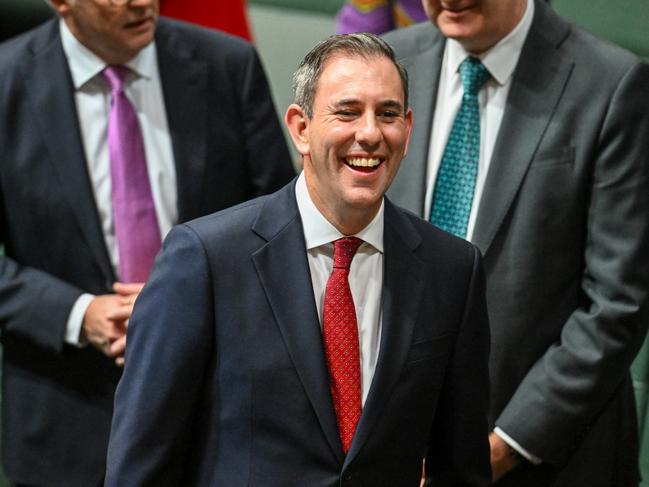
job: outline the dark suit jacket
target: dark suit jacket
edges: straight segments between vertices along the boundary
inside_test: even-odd
[[[635,415],[628,367],[642,341],[649,318],[649,80],[649,67],[626,51],[606,43],[565,22],[546,4],[537,0],[534,20],[515,72],[480,205],[473,240],[484,255],[492,339],[491,372],[491,420],[547,464],[542,468],[521,470],[508,481],[512,486],[554,485],[555,468],[563,471],[556,485],[568,486],[631,485],[637,481]],[[396,202],[423,215],[428,146],[445,39],[429,22],[386,36],[410,72],[414,124],[409,153],[390,191]]]
[[[0,46],[0,235],[7,256],[0,260],[0,319],[4,347],[2,410],[2,455],[7,474],[13,481],[38,485],[85,486],[98,485],[103,477],[114,390],[121,371],[92,347],[78,349],[64,345],[64,328],[73,303],[82,292],[107,293],[115,280],[103,239],[79,131],[71,79],[60,41],[57,21],[51,21],[27,34]],[[294,174],[282,134],[273,109],[267,83],[254,50],[247,43],[225,35],[162,19],[155,39],[177,174],[178,214],[181,222],[277,189],[290,180]]]
[[[377,368],[350,452],[343,454],[328,386],[329,382],[300,219],[292,184],[276,193],[181,226],[171,232],[149,282],[138,300],[129,330],[125,372],[117,391],[108,460],[107,486],[243,486],[286,487],[381,486],[419,486],[422,458],[428,453],[427,466],[440,485],[489,485],[486,409],[488,336],[481,263],[476,249],[386,202],[382,339]]]

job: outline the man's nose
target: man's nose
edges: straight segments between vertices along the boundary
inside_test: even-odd
[[[356,132],[356,141],[362,145],[371,146],[376,146],[382,141],[382,134],[375,115],[373,114],[366,114],[359,122],[359,126]]]

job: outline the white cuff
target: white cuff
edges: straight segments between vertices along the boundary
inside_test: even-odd
[[[80,348],[86,346],[88,342],[80,340],[80,334],[84,319],[85,314],[90,303],[95,297],[95,296],[91,294],[83,293],[77,300],[73,306],[68,319],[66,327],[66,331],[64,339],[66,343]]]
[[[493,431],[504,440],[509,446],[515,450],[522,456],[533,464],[538,465],[542,463],[541,459],[524,449],[521,445],[508,435],[499,427],[495,427]]]

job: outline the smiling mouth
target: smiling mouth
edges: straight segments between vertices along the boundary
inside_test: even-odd
[[[458,14],[471,9],[472,7],[473,9],[473,5],[464,5],[466,6],[461,6],[443,7],[446,11],[452,14]]]
[[[345,164],[355,170],[363,172],[372,172],[376,170],[384,161],[384,159],[376,157],[349,157],[344,159]]]
[[[141,27],[153,21],[153,17],[147,17],[136,21],[130,22],[125,25],[126,28],[136,28]]]

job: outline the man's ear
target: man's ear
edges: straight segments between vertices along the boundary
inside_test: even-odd
[[[62,15],[66,13],[69,9],[68,1],[66,0],[48,0],[48,1],[54,10],[58,12],[59,15]]]
[[[298,104],[291,104],[288,108],[285,115],[285,123],[295,146],[299,153],[303,156],[309,155],[310,151],[310,144],[308,130],[309,120],[304,111]]]
[[[408,108],[406,112],[405,118],[406,138],[406,143],[404,153],[404,157],[407,155],[412,127],[413,119],[413,112],[411,108]]]

